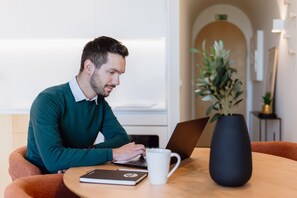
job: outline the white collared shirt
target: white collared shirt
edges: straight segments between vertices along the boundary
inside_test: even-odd
[[[72,93],[74,97],[76,102],[78,102],[83,100],[90,101],[94,101],[95,99],[95,103],[98,104],[97,101],[98,96],[96,95],[94,98],[90,99],[86,97],[80,88],[76,79],[76,77],[75,77],[69,81],[69,85]]]

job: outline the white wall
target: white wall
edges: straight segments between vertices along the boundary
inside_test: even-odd
[[[79,72],[81,51],[84,45],[88,40],[84,39],[23,39],[17,40],[13,39],[5,40],[0,40],[0,90],[2,90],[0,105],[0,112],[5,113],[18,113],[28,112],[32,102],[39,92],[48,87],[67,82]],[[164,109],[166,104],[166,44],[165,39],[144,39],[132,40],[133,39],[120,40],[128,47],[130,54],[127,58],[127,62],[126,73],[121,76],[121,85],[114,90],[109,99],[112,105],[128,105],[132,103],[145,106],[148,104],[156,105],[161,103]]]
[[[297,135],[296,131],[297,127],[297,123],[294,116],[297,108],[297,92],[295,88],[297,72],[297,68],[296,55],[289,56],[288,51],[290,49],[297,50],[297,42],[296,37],[297,29],[297,20],[289,18],[289,12],[297,12],[297,1],[290,1],[290,5],[285,5],[283,0],[275,0],[268,4],[261,1],[261,6],[253,12],[253,13],[250,17],[255,30],[264,30],[264,79],[260,82],[252,82],[253,90],[252,107],[254,111],[261,111],[262,101],[261,97],[265,91],[265,77],[267,66],[267,62],[268,50],[273,47],[277,47],[279,52],[278,58],[277,71],[276,88],[275,92],[276,96],[275,101],[275,112],[282,120],[282,140],[297,142]],[[286,28],[282,33],[276,34],[271,32],[273,19],[284,19]],[[286,33],[290,34],[291,38],[287,40],[282,37]],[[267,8],[264,10],[259,8],[264,6]]]
[[[145,106],[156,105],[166,110],[167,100],[166,96],[167,90],[167,56],[168,6],[166,0],[155,0],[145,1],[131,0],[127,1],[113,0],[79,0],[74,2],[70,0],[62,1],[57,0],[49,1],[17,0],[15,1],[1,0],[0,5],[0,88],[1,92],[0,101],[0,113],[28,113],[31,104],[38,93],[47,87],[67,82],[79,72],[81,52],[85,43],[95,37],[102,35],[111,36],[123,42],[130,50],[130,54],[127,58],[127,73],[122,75],[121,84],[115,91],[109,99],[112,104],[120,105],[132,103]]]
[[[279,48],[279,58],[277,71],[276,92],[277,97],[276,100],[276,111],[278,115],[282,118],[282,124],[283,140],[292,141],[297,142],[297,127],[296,116],[295,116],[297,108],[297,87],[296,89],[297,81],[297,54],[293,55],[289,55],[288,49],[297,50],[297,19],[290,19],[290,12],[297,12],[297,1],[290,1],[290,5],[284,5],[283,1],[278,0],[280,12],[280,18],[285,20],[285,29],[280,35],[276,35],[279,37],[279,44],[277,44]],[[288,39],[284,39],[282,35],[287,34],[292,36]]]
[[[110,105],[116,108],[143,107],[155,107],[157,106],[164,109],[166,108],[166,70],[166,41],[164,37],[163,39],[134,39],[124,40],[123,42],[129,49],[129,55],[126,60],[127,64],[125,74],[121,75],[120,80],[120,84],[107,99],[109,101]]]
[[[4,113],[19,112],[28,112],[32,102],[39,92],[47,87],[67,82],[79,71],[79,65],[81,53],[81,50],[86,40],[80,39],[65,40],[59,39],[55,40],[51,39],[10,39],[0,40],[0,90],[1,88],[0,112]]]

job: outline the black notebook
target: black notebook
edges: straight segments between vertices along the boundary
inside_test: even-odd
[[[110,170],[100,169],[96,169],[80,177],[80,182],[95,183],[107,184],[128,185],[135,185],[145,178],[147,176],[147,172],[138,171],[134,171],[124,170],[126,171],[120,170]]]

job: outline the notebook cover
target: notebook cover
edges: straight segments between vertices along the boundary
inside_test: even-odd
[[[147,172],[136,171],[132,171],[126,170],[128,171],[116,170],[115,170],[96,169],[80,177],[80,182],[94,183],[105,184],[129,185],[135,185],[145,178],[147,176]]]

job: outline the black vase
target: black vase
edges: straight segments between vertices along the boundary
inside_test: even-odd
[[[234,187],[241,186],[245,184],[251,178],[252,172],[252,166],[251,145],[246,123],[243,116],[238,114],[234,114],[231,116],[220,116],[216,124],[211,142],[210,159],[209,169],[211,178],[218,184],[223,186]]]

